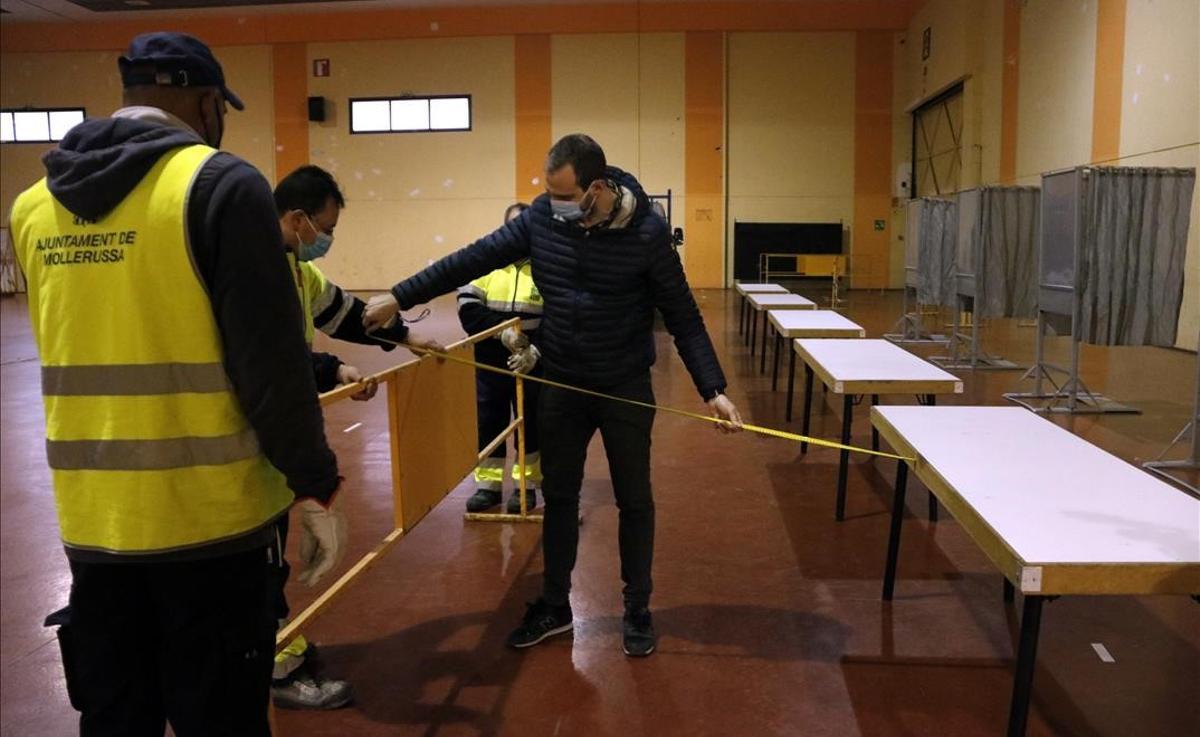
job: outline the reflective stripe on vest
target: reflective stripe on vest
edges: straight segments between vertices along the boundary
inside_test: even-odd
[[[64,543],[71,548],[126,554],[158,553],[199,547],[253,532],[286,510],[292,499],[282,475],[266,461],[225,375],[223,349],[209,297],[193,263],[187,236],[188,197],[194,178],[215,150],[198,144],[167,152],[114,210],[93,223],[74,216],[51,195],[44,179],[17,198],[11,217],[14,247],[28,280],[30,315],[41,361],[49,459]]]
[[[530,262],[526,260],[494,271],[458,289],[458,302],[476,301],[485,305],[488,309],[505,314],[541,315],[543,308],[543,299],[533,279]],[[522,319],[521,328],[528,331],[536,330],[540,325],[540,318],[527,318]]]

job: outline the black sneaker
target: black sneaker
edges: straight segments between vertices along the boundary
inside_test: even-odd
[[[467,500],[466,507],[467,511],[473,513],[477,513],[486,511],[491,508],[500,505],[502,498],[502,492],[483,489],[479,489]]]
[[[646,657],[653,653],[656,647],[656,637],[650,612],[645,606],[632,609],[627,609],[623,619],[623,651],[627,656],[636,657]]]
[[[513,493],[507,504],[507,513],[517,515],[521,513],[520,495],[519,490]],[[537,499],[536,490],[532,488],[527,488],[526,493],[526,512],[532,511],[537,506]]]
[[[553,606],[540,597],[536,602],[529,604],[521,625],[507,637],[507,646],[514,648],[524,648],[533,646],[552,636],[571,631],[573,627],[571,609],[569,605]]]

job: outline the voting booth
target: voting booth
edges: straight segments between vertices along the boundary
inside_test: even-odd
[[[924,323],[927,315],[938,316],[941,307],[949,300],[953,282],[954,243],[956,236],[956,206],[953,199],[939,198],[919,198],[907,202],[904,259],[905,282],[903,300],[903,313],[891,332],[882,337],[895,343],[946,343],[949,339],[944,335],[927,330]]]
[[[1040,213],[1037,306],[1036,363],[1024,377],[1036,382],[1032,392],[1005,394],[1006,398],[1039,412],[1074,413],[1137,412],[1089,389],[1079,376],[1081,342],[1102,345],[1173,345],[1182,301],[1184,261],[1195,175],[1194,169],[1123,167],[1080,167],[1043,175]],[[1045,345],[1047,330],[1071,337],[1069,366],[1063,368],[1046,360]]]

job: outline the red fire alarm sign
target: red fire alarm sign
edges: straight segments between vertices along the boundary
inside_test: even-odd
[[[330,60],[326,58],[327,59],[315,59],[313,62],[313,77],[326,77],[330,76]]]

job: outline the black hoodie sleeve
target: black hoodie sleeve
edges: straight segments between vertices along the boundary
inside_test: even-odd
[[[318,392],[324,393],[333,390],[339,385],[338,370],[344,363],[334,354],[313,351],[311,355],[313,373]]]
[[[229,154],[218,153],[202,168],[192,189],[188,209],[188,230],[195,263],[210,295],[225,354],[225,368],[243,410],[267,459],[284,474],[294,494],[327,503],[338,487],[337,459],[327,444],[310,355],[303,336],[303,316],[294,281],[286,259],[270,187],[261,174],[249,164]]]
[[[402,310],[410,309],[454,290],[464,284],[529,256],[530,250],[530,220],[531,210],[527,209],[519,216],[488,235],[432,264],[425,269],[394,286],[391,291]]]
[[[318,314],[313,316],[314,324],[317,329],[335,339],[357,344],[379,346],[386,352],[395,349],[394,343],[402,343],[407,339],[409,328],[399,319],[390,327],[377,330],[374,334],[368,334],[362,323],[363,315],[366,305],[362,300],[344,291],[341,287],[329,282],[329,287],[332,293],[329,305]],[[376,336],[386,339],[380,341]]]

